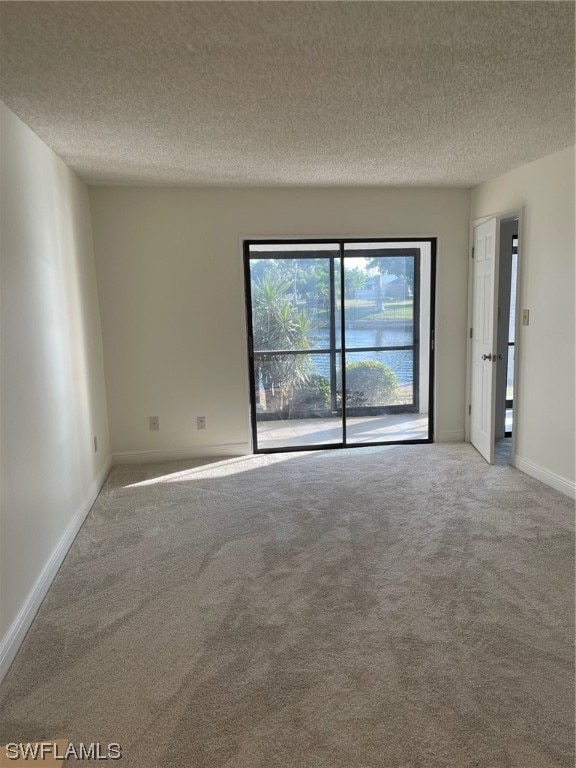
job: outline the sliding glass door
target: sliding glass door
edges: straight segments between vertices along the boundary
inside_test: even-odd
[[[434,240],[245,242],[245,262],[253,440],[255,451],[299,450],[308,448],[421,441],[428,442],[432,437],[430,410],[433,341],[432,318]]]

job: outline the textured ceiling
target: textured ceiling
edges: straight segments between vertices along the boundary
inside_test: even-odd
[[[471,185],[574,143],[574,2],[0,2],[0,98],[89,183],[204,185]]]

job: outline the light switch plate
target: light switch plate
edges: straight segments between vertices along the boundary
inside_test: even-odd
[[[524,326],[528,326],[529,324],[529,320],[530,310],[528,309],[523,309],[522,312],[522,325]]]

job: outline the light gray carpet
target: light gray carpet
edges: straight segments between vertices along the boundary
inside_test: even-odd
[[[490,467],[467,445],[408,446],[247,457],[233,460],[115,468],[55,581],[3,686],[0,741],[61,737],[77,742],[119,742],[123,748],[122,766],[140,768],[545,768],[573,766],[574,724],[573,670],[574,586],[573,502],[505,464]]]

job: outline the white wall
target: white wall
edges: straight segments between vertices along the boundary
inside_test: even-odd
[[[110,453],[103,369],[103,356],[87,188],[65,164],[5,106],[1,103],[1,379],[0,672],[7,668],[69,544],[94,499],[109,467]],[[99,451],[94,453],[93,436],[98,436]]]
[[[517,349],[520,365],[515,390],[514,426],[516,432],[517,466],[566,492],[573,492],[575,472],[575,235],[574,148],[568,148],[484,183],[472,189],[471,214],[472,219],[524,207],[519,258],[520,280],[520,308],[530,309],[530,326],[521,328]]]
[[[437,307],[437,434],[440,439],[464,439],[464,419],[469,191],[462,189],[147,189],[91,187],[90,193],[105,354],[106,381],[113,455],[117,459],[132,460],[139,451],[155,458],[182,455],[246,452],[250,450],[245,313],[241,243],[243,237],[402,236],[439,235]],[[207,431],[199,433],[194,426],[197,414],[207,416]],[[149,432],[148,419],[152,415],[160,417],[160,432]]]

